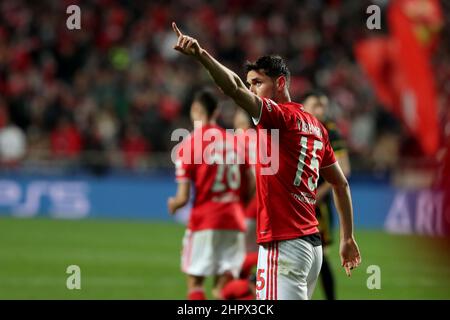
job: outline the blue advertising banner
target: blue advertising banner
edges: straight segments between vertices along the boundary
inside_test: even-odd
[[[172,175],[153,175],[144,177],[114,176],[103,178],[73,176],[64,178],[0,176],[0,215],[23,217],[45,216],[49,217],[74,219],[85,218],[151,219],[164,220],[174,219],[167,212],[167,198],[175,193],[176,185]],[[351,182],[356,227],[384,229],[397,233],[444,234],[449,221],[450,212],[444,210],[443,196],[439,191],[427,190],[411,191],[397,190],[387,183],[383,183],[357,180]],[[181,221],[186,220],[189,210],[188,206],[178,215],[177,220]]]
[[[20,217],[47,216],[58,218],[83,218],[87,217],[96,218],[169,219],[166,207],[166,199],[175,192],[175,185],[174,178],[155,176],[146,178],[112,177],[102,178],[84,177],[60,178],[36,177],[32,178],[26,177],[17,178],[5,177],[0,177],[0,213]]]

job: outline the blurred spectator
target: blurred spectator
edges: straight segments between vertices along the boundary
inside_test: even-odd
[[[68,116],[61,116],[58,120],[56,127],[51,134],[51,147],[52,155],[57,158],[61,158],[72,159],[80,155],[82,144],[80,133]]]
[[[20,163],[20,162],[24,157],[26,153],[26,138],[24,132],[17,126],[10,122],[8,111],[5,106],[3,106],[0,101],[0,161],[1,165],[9,167],[13,167]]]
[[[101,130],[101,126],[96,125],[93,115],[88,119],[88,125],[83,137],[83,141],[84,151],[82,157],[82,164],[91,172],[96,175],[103,175],[107,173],[110,167],[109,159],[106,152],[107,150],[106,145],[109,140],[102,138]]]
[[[140,167],[144,160],[150,150],[149,146],[147,142],[142,135],[137,127],[133,125],[129,125],[126,129],[124,138],[122,142],[122,149],[124,157],[124,161],[127,168],[136,168]]]
[[[332,111],[340,130],[349,141],[350,153],[364,164],[375,163],[373,156],[396,149],[403,139],[398,139],[398,135],[383,135],[377,151],[372,153],[373,145],[385,131],[385,124],[372,120],[380,108],[367,80],[354,61],[352,44],[368,32],[365,26],[366,9],[373,1],[311,1],[281,0],[276,2],[207,0],[172,2],[156,1],[78,1],[82,14],[81,30],[66,30],[66,2],[53,0],[41,1],[1,0],[0,5],[0,94],[8,105],[12,121],[27,133],[29,148],[26,159],[39,158],[47,152],[59,158],[73,158],[84,150],[99,151],[107,158],[114,157],[118,149],[132,169],[138,157],[151,145],[153,153],[170,151],[170,131],[174,126],[189,122],[188,110],[190,95],[193,89],[211,83],[209,76],[189,60],[176,54],[173,48],[175,38],[169,23],[176,19],[182,30],[197,37],[213,55],[217,56],[229,67],[239,72],[246,59],[252,60],[263,54],[278,53],[286,58],[291,70],[293,99],[298,100],[305,90],[318,87],[330,97]],[[434,59],[441,111],[450,107],[450,77],[448,32],[443,31],[440,47],[436,51]],[[228,114],[219,121],[225,126],[233,127]],[[131,126],[127,135],[124,139],[118,132],[125,126]],[[81,135],[89,141],[83,150]],[[443,29],[449,29],[448,18]],[[448,11],[450,7],[443,5],[443,9]],[[67,116],[75,121],[67,122]]]
[[[98,111],[95,121],[95,130],[98,137],[107,148],[112,149],[115,147],[119,131],[119,123],[114,113],[112,106],[108,106]]]

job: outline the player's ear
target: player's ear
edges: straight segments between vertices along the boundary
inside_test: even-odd
[[[285,89],[286,85],[286,77],[282,76],[281,76],[276,79],[276,81],[277,89],[281,91]]]

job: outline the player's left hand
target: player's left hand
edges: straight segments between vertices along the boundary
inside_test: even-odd
[[[348,239],[342,239],[340,244],[340,248],[341,264],[344,268],[346,272],[347,276],[351,276],[351,270],[359,266],[361,262],[361,257],[359,249],[355,239],[352,237]]]
[[[174,49],[184,54],[199,57],[202,50],[197,40],[193,38],[183,34],[181,32],[178,28],[175,22],[172,22],[172,27],[178,38],[177,44],[174,47]]]
[[[174,215],[176,211],[176,201],[175,197],[169,197],[167,201],[168,209],[168,210],[171,215]]]

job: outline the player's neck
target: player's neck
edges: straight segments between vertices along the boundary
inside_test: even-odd
[[[291,99],[289,93],[285,92],[279,95],[277,100],[279,100],[276,102],[281,104],[291,102]]]
[[[214,119],[209,119],[206,117],[198,119],[193,122],[195,127],[213,126],[216,125],[216,120]]]

